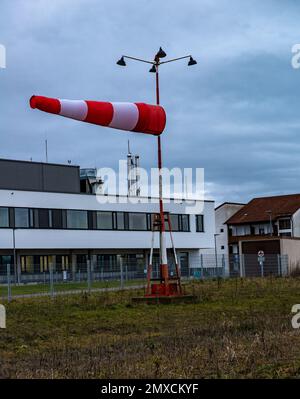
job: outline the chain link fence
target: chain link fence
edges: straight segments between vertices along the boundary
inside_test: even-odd
[[[94,262],[86,257],[86,262],[79,262],[65,270],[57,270],[54,264],[50,263],[46,271],[27,273],[16,270],[15,265],[7,264],[6,269],[2,267],[0,277],[0,295],[2,299],[10,301],[11,299],[19,297],[50,296],[75,293],[108,290],[115,290],[146,287],[147,268],[144,257],[117,256],[111,257],[103,255]],[[286,276],[290,274],[288,255],[270,254],[260,258],[255,255],[230,255],[203,254],[196,256],[190,256],[189,261],[180,262],[180,271],[183,281],[193,279],[231,278],[281,276]],[[152,278],[159,278],[160,274],[158,255],[153,257]],[[169,273],[171,277],[175,274],[175,261],[170,257],[169,264]],[[40,265],[33,265],[32,270],[39,270]]]

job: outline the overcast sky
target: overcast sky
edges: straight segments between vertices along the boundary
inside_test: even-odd
[[[164,164],[169,167],[204,167],[207,197],[218,201],[246,201],[256,196],[300,192],[300,70],[291,68],[292,45],[300,42],[299,16],[300,4],[298,0],[185,0],[126,0],[0,0],[0,42],[7,48],[7,69],[0,69],[0,158],[45,160],[44,141],[48,139],[49,161],[63,163],[69,160],[84,167],[118,167],[118,160],[126,157],[128,138],[131,142],[132,151],[140,155],[142,167],[156,166],[156,147],[153,137],[116,131],[43,113],[29,108],[28,101],[32,94],[71,99],[87,99],[111,101],[155,102],[154,74],[148,73],[148,65],[128,61],[126,69],[115,64],[120,55],[125,54],[151,59],[161,45],[171,58],[192,53],[198,64],[187,69],[185,60],[161,67],[161,102],[167,113],[167,127],[163,135]]]

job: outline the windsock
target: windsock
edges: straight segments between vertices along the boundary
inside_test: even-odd
[[[112,128],[155,135],[160,135],[164,130],[166,122],[166,114],[163,108],[158,105],[151,105],[143,103],[111,102],[76,100],[57,99],[33,95],[30,100],[30,104],[31,108],[59,115],[81,121]]]

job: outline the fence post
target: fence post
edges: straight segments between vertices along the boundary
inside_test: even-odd
[[[117,256],[117,261],[119,262],[120,276],[120,286],[122,290],[124,287],[124,281],[123,268],[123,264],[121,256]]]
[[[225,254],[222,254],[222,276],[223,278],[227,277],[225,275]]]
[[[11,265],[9,264],[7,264],[7,296],[8,302],[10,302],[12,297],[11,288]]]
[[[279,254],[278,253],[277,258],[278,273],[279,274],[277,275],[282,277],[282,273],[281,260],[281,255]]]
[[[54,287],[53,270],[53,266],[52,261],[49,265],[49,269],[50,285],[50,296],[53,297],[54,297]]]
[[[263,260],[258,263],[260,263],[261,271],[261,277],[264,277],[264,261]]]
[[[244,254],[240,254],[239,256],[239,260],[240,276],[241,278],[245,277],[244,272]]]
[[[203,259],[203,255],[201,252],[200,256],[200,260],[201,272],[201,277],[204,281],[204,270]]]
[[[87,261],[87,277],[88,291],[90,294],[91,290],[91,263],[89,259]]]

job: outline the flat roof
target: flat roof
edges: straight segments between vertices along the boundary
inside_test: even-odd
[[[23,163],[36,164],[40,164],[54,166],[70,167],[74,167],[79,168],[79,165],[70,164],[68,163],[66,164],[49,162],[25,160],[21,160],[5,158],[0,158],[0,161],[12,162],[17,163]]]

